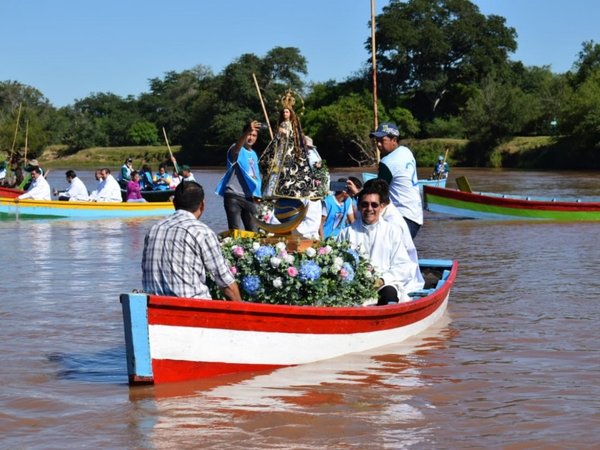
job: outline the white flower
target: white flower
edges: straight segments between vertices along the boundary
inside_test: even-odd
[[[275,288],[281,288],[282,286],[282,279],[280,277],[276,277],[273,281],[272,283]]]
[[[277,268],[281,263],[282,262],[281,258],[274,256],[270,258],[270,263],[273,268]]]
[[[274,246],[280,252],[284,251],[286,249],[286,245],[285,242],[281,241]]]
[[[295,258],[294,256],[290,254],[287,254],[283,256],[284,261],[288,264],[290,264],[290,265],[294,263]]]
[[[260,243],[255,241],[254,243],[253,241],[252,247],[252,251],[255,252],[261,247]]]
[[[344,259],[343,258],[338,256],[339,257],[335,257],[333,263],[336,267],[337,266],[341,267],[343,265],[344,261]]]
[[[232,241],[232,238],[230,237],[225,237],[222,242],[222,244],[227,244]]]
[[[368,271],[365,271],[364,273],[364,277],[368,279],[372,279],[373,277],[372,272]]]
[[[324,246],[325,254],[327,254],[331,253],[332,249],[333,248],[329,245]]]
[[[316,250],[312,247],[310,247],[305,250],[306,255],[310,258],[314,257],[316,254]]]

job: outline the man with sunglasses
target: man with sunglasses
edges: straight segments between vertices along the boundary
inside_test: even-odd
[[[355,221],[352,225],[342,230],[338,236],[338,240],[349,242],[352,247],[366,254],[378,273],[378,277],[374,284],[378,287],[378,305],[385,305],[389,303],[409,301],[408,293],[423,288],[424,284],[419,274],[419,267],[417,262],[411,260],[403,239],[403,229],[385,221],[380,217],[383,207],[381,195],[377,187],[371,185],[365,187],[358,195],[358,207],[360,215],[360,220]]]
[[[397,126],[390,122],[384,122],[374,131],[370,133],[370,137],[375,138],[377,142],[377,146],[383,156],[379,165],[378,178],[386,181],[389,185],[389,195],[392,202],[400,212],[404,218],[414,239],[423,223],[423,210],[421,196],[418,184],[416,161],[410,149],[398,143],[400,134]]]

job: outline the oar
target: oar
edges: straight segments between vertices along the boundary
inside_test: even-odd
[[[25,139],[25,145],[24,156],[24,160],[27,161],[28,140],[28,120],[26,120],[26,124]]]
[[[166,132],[164,127],[162,127],[163,135],[172,161],[173,161],[175,169],[178,174],[180,173],[180,171],[173,154],[171,149],[169,143]]]
[[[22,105],[20,102],[19,106],[14,135],[9,160],[9,162],[12,158],[16,143],[17,134],[18,134],[19,125],[21,110]]]
[[[273,131],[272,131],[267,112],[262,96],[256,77],[254,73],[252,75],[255,85],[259,98],[265,119],[267,125],[269,130],[271,140],[274,138]]]

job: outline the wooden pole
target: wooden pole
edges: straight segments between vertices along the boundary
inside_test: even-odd
[[[271,127],[267,112],[262,96],[255,74],[253,73],[252,75],[255,85],[258,94],[265,119],[266,122],[268,127],[271,139],[272,140],[274,136]]]
[[[24,157],[25,163],[27,160],[28,142],[28,120],[26,120],[25,140],[25,144]]]
[[[374,125],[373,129],[377,129],[378,125],[378,110],[377,103],[378,105],[377,86],[377,77],[376,54],[375,26],[375,0],[371,0],[371,39],[372,61],[372,79],[373,101],[373,109]],[[379,150],[377,146],[375,146],[376,162],[379,163],[380,159],[380,154]]]
[[[19,105],[17,118],[16,123],[14,136],[10,154],[9,158],[9,162],[11,160],[13,155],[16,143],[17,134],[18,134],[19,125],[21,110],[22,104],[20,103]]]
[[[178,165],[170,147],[166,132],[164,127],[162,127],[163,134],[165,141],[167,147],[172,161],[174,165],[175,170],[179,175],[180,171]]]

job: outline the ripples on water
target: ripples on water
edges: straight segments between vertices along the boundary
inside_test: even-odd
[[[594,448],[600,440],[599,384],[600,360],[597,340],[599,315],[600,227],[596,224],[459,221],[426,214],[426,224],[415,241],[422,257],[459,259],[460,268],[447,315],[435,327],[405,343],[328,361],[266,373],[234,376],[198,382],[128,389],[119,295],[141,286],[140,260],[145,232],[156,220],[96,221],[0,221],[3,262],[0,317],[0,344],[3,360],[0,370],[0,431],[2,448],[311,448]],[[558,196],[597,195],[597,174],[577,174],[465,171],[475,189]],[[221,201],[211,192],[220,172],[200,172],[198,177],[206,187],[208,206],[205,221],[219,232],[225,223]],[[61,187],[62,173],[57,171],[54,182]]]

